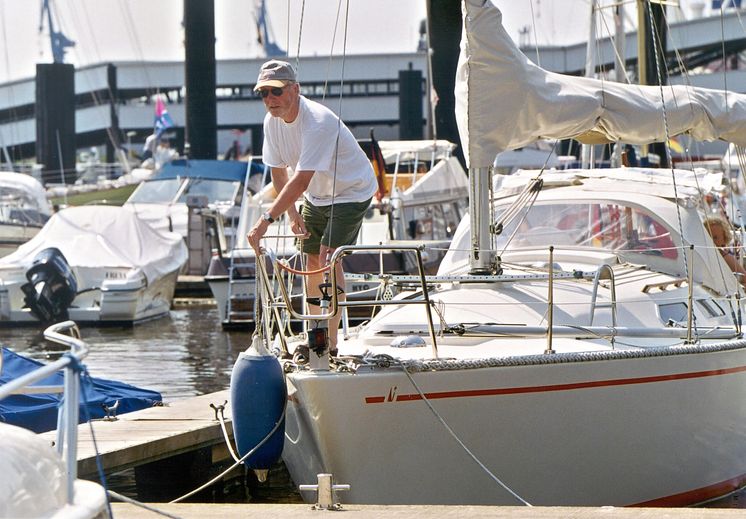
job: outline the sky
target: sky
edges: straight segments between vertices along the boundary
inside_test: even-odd
[[[344,48],[348,54],[408,52],[416,50],[421,20],[426,16],[426,0],[266,0],[268,15],[275,41],[283,48],[290,47],[290,56],[315,55],[341,54]],[[66,62],[79,66],[110,61],[155,61],[183,60],[183,34],[181,26],[184,0],[49,0],[53,10],[55,29],[76,42],[76,46],[68,51]],[[589,0],[492,0],[502,10],[505,27],[516,41],[536,38],[540,44],[567,44],[586,40],[589,32]],[[52,62],[47,21],[40,34],[39,27],[42,0],[0,0],[0,83],[34,76],[36,63]],[[256,0],[215,0],[216,59],[242,59],[262,56],[254,20]],[[681,0],[685,15],[694,0]],[[520,36],[521,28],[529,28],[524,37]],[[612,0],[598,0],[608,5]]]

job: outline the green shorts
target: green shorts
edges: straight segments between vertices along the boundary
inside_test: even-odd
[[[307,200],[303,201],[301,212],[307,230],[310,236],[302,242],[302,252],[310,254],[319,254],[321,244],[331,248],[337,248],[344,245],[352,245],[356,243],[363,219],[371,203],[372,198],[366,201],[357,203],[343,203],[326,206],[315,206]]]

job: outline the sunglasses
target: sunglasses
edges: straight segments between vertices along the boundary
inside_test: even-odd
[[[264,99],[268,97],[270,93],[275,97],[279,97],[283,95],[285,87],[273,87],[269,89],[263,89],[258,91],[259,96]]]

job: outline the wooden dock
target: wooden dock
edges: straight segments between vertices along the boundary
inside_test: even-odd
[[[172,402],[164,406],[155,407],[122,415],[115,421],[92,421],[96,443],[103,468],[107,474],[150,463],[207,447],[216,447],[222,457],[226,453],[222,429],[210,404],[221,405],[228,399],[229,389],[218,392]],[[78,477],[97,480],[96,454],[89,424],[81,424],[78,428]],[[226,409],[225,413],[227,434],[232,438],[232,423],[230,419],[230,409]],[[53,442],[56,438],[56,433],[52,431],[42,434]],[[213,458],[220,456],[213,454]]]
[[[182,274],[178,276],[175,291],[175,298],[211,298],[212,296],[208,283],[205,281],[204,276],[198,275],[192,275]]]
[[[342,505],[343,516],[348,519],[397,519],[406,518],[429,519],[459,519],[467,517],[471,519],[589,519],[593,518],[614,519],[731,519],[745,515],[742,509],[662,508],[569,507],[525,507],[467,506],[406,506]],[[311,505],[285,504],[150,504],[149,506],[182,519],[234,519],[243,518],[279,519],[290,517],[301,519],[328,517],[328,512],[312,510]],[[116,519],[142,519],[163,517],[153,512],[129,504],[115,503],[111,506]]]

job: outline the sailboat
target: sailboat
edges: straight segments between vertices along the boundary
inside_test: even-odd
[[[286,411],[267,424],[267,434],[285,420],[284,462],[297,485],[314,483],[321,472],[350,487],[338,500],[351,503],[398,504],[685,506],[708,501],[746,485],[746,408],[739,404],[746,391],[746,341],[742,335],[743,290],[704,228],[700,203],[705,177],[688,171],[623,168],[606,170],[522,171],[508,177],[491,178],[496,154],[544,138],[651,143],[685,132],[701,140],[721,139],[746,145],[746,96],[705,89],[622,85],[549,73],[532,63],[518,50],[502,26],[502,13],[488,0],[463,0],[463,31],[456,87],[457,121],[469,169],[470,212],[459,225],[437,275],[402,278],[405,288],[369,322],[339,336],[337,357],[330,359],[323,340],[323,318],[308,316],[310,331],[298,336],[270,335],[271,325],[256,327],[268,350],[308,351],[308,363],[283,359],[287,390]],[[265,290],[263,312],[265,321],[288,302]],[[357,247],[340,247],[331,262],[357,252]],[[346,306],[332,295],[329,314]]]

